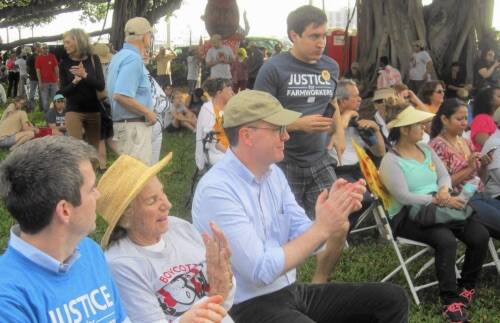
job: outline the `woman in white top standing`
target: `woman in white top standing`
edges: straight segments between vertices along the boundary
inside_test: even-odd
[[[234,94],[230,80],[222,79],[208,79],[204,85],[205,91],[209,94],[210,98],[201,108],[197,121],[196,142],[195,156],[196,164],[199,170],[203,170],[206,166],[210,167],[223,157],[228,145],[224,144],[228,141],[221,126],[219,131],[213,131],[217,120],[221,120],[224,107],[229,100]]]

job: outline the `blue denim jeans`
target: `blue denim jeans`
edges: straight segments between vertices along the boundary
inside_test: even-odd
[[[475,210],[475,215],[476,220],[482,224],[487,228],[490,233],[490,236],[498,240],[500,239],[500,201],[495,199],[486,197],[481,194],[475,194],[469,201],[470,206]]]
[[[36,91],[39,91],[38,85],[38,81],[36,80],[31,80],[30,78],[29,83],[28,102],[28,106],[31,112],[32,111],[34,110],[34,106],[36,94]],[[41,106],[41,104],[39,109],[42,111],[43,110]],[[40,92],[38,96],[38,97],[40,101]]]
[[[56,83],[41,83],[40,85],[39,83],[41,97],[40,100],[40,106],[42,110],[46,113],[49,109],[50,102],[52,99],[56,94],[59,88],[58,84]]]

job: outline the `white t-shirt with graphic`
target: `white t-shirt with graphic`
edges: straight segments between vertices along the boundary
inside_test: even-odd
[[[201,236],[191,223],[176,217],[168,216],[169,227],[163,238],[163,243],[150,247],[143,247],[135,244],[127,237],[120,240],[109,248],[105,253],[107,260],[120,293],[126,311],[132,322],[177,322],[179,317],[192,307],[196,303],[208,295],[208,283],[205,256],[205,247]],[[232,305],[236,286],[233,278],[233,289],[223,305],[228,310]],[[228,315],[222,322],[233,322]]]

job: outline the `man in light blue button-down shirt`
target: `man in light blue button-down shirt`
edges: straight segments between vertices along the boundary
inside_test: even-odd
[[[407,297],[402,289],[393,285],[380,283],[362,284],[317,284],[311,285],[296,283],[296,268],[327,241],[334,241],[339,254],[344,245],[349,226],[348,215],[360,208],[365,187],[363,181],[349,183],[341,179],[335,182],[329,191],[322,192],[317,200],[315,221],[311,221],[297,203],[282,171],[274,164],[283,159],[284,143],[289,137],[285,127],[300,117],[300,113],[284,109],[276,98],[265,92],[246,90],[233,97],[226,105],[224,115],[224,128],[231,146],[224,157],[201,179],[194,196],[192,212],[194,226],[203,232],[208,230],[210,222],[215,222],[226,234],[232,250],[232,267],[237,283],[234,305],[230,312],[235,322],[305,322],[318,321],[361,322],[365,321],[392,322],[403,322],[407,320],[408,306]]]
[[[126,41],[123,47],[112,59],[107,72],[106,86],[111,103],[114,135],[117,151],[121,154],[131,155],[147,164],[151,164],[152,148],[152,126],[157,120],[153,107],[151,88],[147,70],[143,62],[143,58],[152,41],[152,27],[146,19],[141,17],[135,17],[126,22],[125,29]]]

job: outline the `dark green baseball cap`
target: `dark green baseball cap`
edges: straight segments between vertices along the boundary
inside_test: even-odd
[[[240,92],[229,100],[224,109],[224,115],[223,128],[230,128],[261,120],[279,126],[289,125],[298,119],[302,114],[291,110],[285,109],[277,99],[270,94],[266,92],[254,90],[245,90]]]

